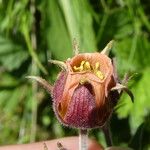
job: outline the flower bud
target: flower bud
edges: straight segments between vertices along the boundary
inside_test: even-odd
[[[72,127],[79,128],[95,128],[103,125],[109,117],[112,111],[113,105],[113,101],[109,97],[109,93],[112,87],[116,86],[116,82],[114,76],[114,68],[111,59],[107,55],[99,53],[86,53],[82,54],[79,54],[70,59],[66,61],[67,70],[61,72],[54,86],[53,92],[53,106],[56,114],[59,120],[64,124]]]
[[[31,76],[27,77],[34,79],[40,83],[45,89],[52,94],[53,102],[53,108],[58,119],[61,123],[69,127],[85,129],[90,128],[95,128],[103,126],[109,118],[113,110],[113,108],[117,103],[118,100],[121,95],[123,90],[127,92],[133,101],[133,96],[131,92],[127,88],[127,87],[118,83],[117,76],[112,61],[106,54],[107,50],[111,48],[112,40],[105,48],[101,53],[90,53],[76,54],[73,58],[69,59],[65,62],[57,61],[49,61],[60,66],[62,69],[53,87],[45,80],[39,77]]]

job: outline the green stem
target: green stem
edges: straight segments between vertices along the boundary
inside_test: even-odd
[[[14,0],[10,0],[8,3],[8,8],[7,6],[6,14],[8,14],[9,19],[9,23],[7,27],[6,34],[8,36],[10,28],[11,28],[12,23],[11,18],[12,20],[12,14],[13,4]]]
[[[150,33],[150,23],[148,19],[148,18],[144,12],[143,7],[139,7],[138,12],[141,19],[143,23]]]
[[[29,31],[24,30],[23,32],[25,39],[28,49],[29,52],[31,56],[37,65],[43,73],[48,74],[47,70],[45,68],[41,63],[37,55],[32,47],[30,36],[28,32]]]
[[[37,50],[36,35],[34,37],[34,34],[36,34],[35,24],[35,20],[33,20],[31,32],[31,38],[30,35],[30,31],[28,29],[28,25],[26,23],[27,18],[25,17],[24,16],[22,28],[21,30],[25,39],[26,44],[28,48],[29,53],[31,56],[33,60],[37,65],[42,72],[46,74],[48,74],[47,70],[45,68],[40,61],[37,54],[35,50]],[[30,11],[33,17],[34,17],[35,13],[35,11],[34,0],[31,0],[31,4]]]
[[[37,82],[33,82],[32,85],[32,91],[33,95],[32,102],[32,115],[31,130],[30,142],[35,142],[36,136],[36,130],[37,114],[37,106],[38,108],[37,99],[38,99],[37,94],[37,90],[38,86]],[[34,58],[36,58],[36,61],[39,62],[37,57],[35,57],[36,56],[37,44],[36,34],[35,19],[32,25],[31,36],[30,38],[28,34],[27,34],[28,36],[27,37],[29,41],[31,39],[30,43],[28,40],[29,44],[29,45],[30,51],[31,51],[33,56],[34,56]],[[35,0],[30,0],[31,2],[30,7],[30,11],[33,17],[35,13]],[[37,74],[38,69],[37,67],[38,63],[37,65],[33,60],[32,62],[32,74]],[[41,68],[41,64],[39,64],[40,66]]]

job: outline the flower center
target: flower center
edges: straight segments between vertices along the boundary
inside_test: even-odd
[[[93,67],[88,61],[83,60],[83,62],[82,60],[79,67],[75,66],[73,66],[73,68],[74,72],[78,72],[89,71],[95,74],[99,79],[103,80],[104,79],[104,75],[100,70],[100,63],[98,62],[97,61]]]

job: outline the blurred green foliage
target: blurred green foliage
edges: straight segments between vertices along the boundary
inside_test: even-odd
[[[150,80],[150,28],[150,4],[148,0],[89,0],[76,0],[72,1],[66,0],[23,0],[19,1],[15,0],[0,0],[0,144],[24,143],[61,137],[72,135],[77,135],[77,130],[72,129],[68,129],[60,125],[55,118],[52,108],[52,101],[49,95],[43,90],[38,88],[37,83],[27,81],[24,76],[31,75],[39,75],[54,83],[59,69],[52,65],[48,65],[48,59],[55,59],[64,60],[73,56],[73,46],[72,48],[73,39],[76,38],[80,46],[80,52],[89,52],[100,51],[112,38],[116,41],[113,49],[111,53],[111,57],[116,57],[116,63],[119,75],[121,79],[126,72],[130,72],[133,76],[129,83],[129,87],[134,92],[135,100],[133,105],[127,96],[123,95],[115,110],[111,120],[111,128],[115,145],[128,145],[137,150],[145,150],[150,149]],[[102,132],[97,130],[91,130],[89,135],[105,145],[105,141]]]

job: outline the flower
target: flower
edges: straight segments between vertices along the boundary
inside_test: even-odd
[[[58,77],[53,87],[48,84],[45,80],[39,77],[28,77],[33,78],[43,85],[48,91],[52,93],[53,101],[53,108],[58,119],[61,123],[69,127],[85,129],[90,128],[95,128],[103,126],[109,118],[123,90],[125,90],[132,98],[132,93],[128,91],[126,87],[120,84],[119,84],[113,62],[106,54],[106,50],[110,49],[110,42],[101,53],[96,52],[94,53],[84,53],[75,55],[74,57],[69,59],[65,62],[55,61],[50,61],[59,65],[63,68]]]

